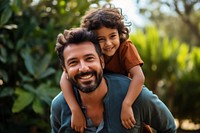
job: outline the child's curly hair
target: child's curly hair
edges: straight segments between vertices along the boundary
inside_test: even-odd
[[[107,28],[116,29],[117,29],[120,37],[120,44],[129,38],[129,29],[126,27],[131,26],[131,22],[127,22],[126,24],[126,26],[124,21],[125,17],[122,13],[122,9],[121,8],[117,8],[115,7],[111,4],[105,4],[102,8],[94,9],[91,10],[87,12],[85,16],[82,17],[81,26],[82,27],[86,28],[89,30],[95,30],[99,29],[103,26]]]

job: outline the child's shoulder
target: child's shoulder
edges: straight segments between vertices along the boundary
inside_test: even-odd
[[[134,45],[131,40],[127,40],[123,42],[122,42],[119,48],[120,50],[129,49],[130,47],[134,47]]]
[[[126,40],[125,41],[121,43],[121,46],[125,47],[130,45],[134,45],[132,41],[128,39]]]

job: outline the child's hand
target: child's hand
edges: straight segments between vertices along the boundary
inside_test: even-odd
[[[133,112],[132,107],[125,104],[122,104],[121,117],[122,124],[126,129],[130,129],[133,128],[135,123],[136,123]]]
[[[86,128],[86,121],[85,117],[82,112],[81,110],[77,110],[72,112],[71,121],[71,125],[72,129],[73,129],[77,132],[84,133],[84,129]]]

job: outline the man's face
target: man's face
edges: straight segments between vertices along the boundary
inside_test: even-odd
[[[103,70],[102,66],[104,65],[103,58],[99,58],[94,46],[91,42],[83,42],[83,43],[76,45],[78,44],[71,44],[65,48],[63,53],[66,70],[67,74],[68,74],[68,78],[73,85],[83,92],[88,93],[94,91],[99,85],[102,79],[103,74]]]

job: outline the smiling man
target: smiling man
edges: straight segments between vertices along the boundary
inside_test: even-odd
[[[84,130],[85,133],[136,133],[142,132],[143,122],[150,125],[153,128],[159,133],[176,133],[176,128],[173,116],[164,104],[160,101],[156,95],[155,95],[144,86],[141,93],[132,106],[134,113],[136,123],[133,128],[127,129],[122,126],[120,118],[121,105],[126,94],[130,83],[130,79],[122,75],[116,74],[103,74],[104,62],[100,47],[93,33],[86,30],[82,28],[67,30],[67,34],[65,43],[57,43],[56,48],[61,64],[69,79],[73,87],[75,96],[86,118],[87,124],[86,128]],[[52,129],[52,133],[61,133],[65,132],[68,133],[72,133],[76,131],[71,128],[71,113],[70,109],[63,96],[62,91],[53,99],[51,107],[51,117],[50,115]]]
[[[93,92],[97,87],[100,83],[102,79],[102,71],[101,67],[103,66],[97,66],[97,61],[104,60],[101,58],[96,58],[98,57],[97,53],[92,53],[92,51],[89,46],[91,45],[93,46],[92,42],[86,41],[87,42],[82,42],[77,48],[77,45],[73,44],[69,46],[67,47],[69,48],[64,49],[64,53],[63,51],[65,61],[66,64],[64,70],[68,73],[70,82],[74,85],[81,91],[85,93]],[[83,55],[81,54],[86,53]],[[94,50],[93,50],[94,52],[96,51]]]

